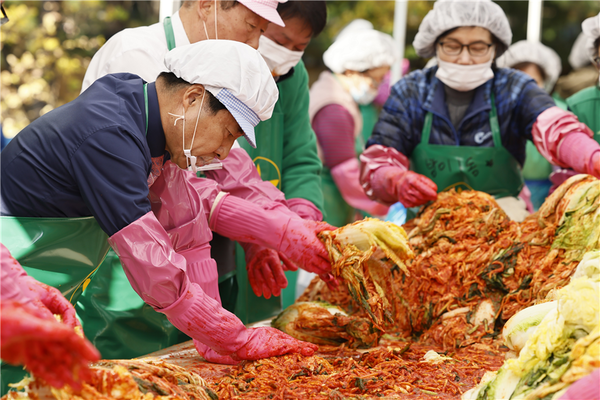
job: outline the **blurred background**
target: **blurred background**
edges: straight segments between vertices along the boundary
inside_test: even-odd
[[[159,18],[159,1],[7,1],[3,4],[10,21],[2,26],[0,33],[0,46],[1,56],[0,71],[2,128],[4,136],[10,139],[36,118],[78,96],[85,71],[93,54],[114,34],[123,29],[156,23]],[[312,82],[325,67],[322,62],[322,55],[338,32],[348,23],[357,18],[363,18],[372,22],[376,29],[392,34],[395,1],[328,1],[328,24],[323,33],[311,42],[303,57]],[[575,39],[581,31],[581,21],[600,12],[600,1],[546,0],[543,4],[543,14],[541,32],[541,42],[554,49],[561,56],[563,68],[562,76],[572,71],[567,58]],[[405,58],[409,59],[411,70],[422,68],[428,60],[417,57],[412,46],[412,42],[422,19],[433,6],[434,1],[409,1],[408,8]],[[528,1],[497,1],[507,14],[513,31],[513,43],[526,38],[528,6]]]

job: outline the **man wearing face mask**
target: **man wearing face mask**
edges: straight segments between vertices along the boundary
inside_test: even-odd
[[[286,26],[270,24],[261,39],[258,50],[265,59],[277,83],[280,95],[270,120],[259,123],[256,129],[257,147],[253,148],[240,141],[241,146],[246,150],[259,170],[261,178],[283,191],[289,207],[303,218],[322,221],[323,197],[319,176],[322,166],[317,151],[315,134],[310,125],[308,110],[309,103],[308,74],[301,58],[311,39],[319,35],[326,23],[327,11],[325,1],[290,1],[279,5],[277,9]],[[237,280],[240,292],[235,314],[250,322],[270,317],[295,301],[295,286],[298,267],[289,261],[286,255],[261,246],[243,243],[236,249],[237,269]],[[223,172],[215,171],[217,175]]]
[[[370,104],[378,94],[378,88],[393,63],[397,60],[398,56],[393,40],[389,35],[374,30],[369,22],[364,20],[356,20],[343,30],[324,54],[322,59],[330,71],[324,71],[310,89],[310,111],[311,122],[316,134],[324,165],[322,179],[327,221],[336,226],[341,226],[354,221],[357,209],[379,217],[387,213],[387,207],[366,197],[360,185],[358,156],[364,150],[365,136],[370,136],[370,132],[363,132],[363,120],[360,107]]]
[[[23,130],[2,152],[1,202],[3,238],[11,239],[7,226],[13,226],[13,235],[19,235],[23,225],[33,218],[40,224],[68,219],[92,219],[95,225],[80,233],[105,232],[104,238],[119,256],[128,279],[141,298],[183,332],[193,338],[200,354],[209,361],[229,363],[296,352],[312,354],[316,346],[298,341],[271,328],[246,329],[240,320],[220,306],[215,262],[210,256],[211,229],[236,240],[241,239],[287,253],[292,261],[323,273],[330,267],[327,251],[315,234],[330,226],[302,219],[276,204],[264,208],[223,192],[214,180],[197,178],[192,172],[215,158],[225,159],[236,139],[243,136],[255,146],[254,126],[271,116],[278,94],[267,65],[257,51],[244,44],[232,41],[206,41],[176,48],[165,57],[166,71],[150,84],[133,74],[112,74],[100,79],[75,100],[39,118]],[[44,246],[39,257],[51,259],[62,252]],[[84,281],[60,285],[67,293],[82,286]],[[32,239],[34,249],[38,240],[53,232],[45,232]],[[37,263],[39,276],[47,276],[61,272],[41,271]],[[33,277],[37,267],[23,263]],[[72,251],[64,254],[65,261],[79,253]],[[129,342],[144,341],[145,337],[132,337]],[[4,243],[9,249],[22,243]]]
[[[215,38],[239,41],[258,49],[260,35],[269,27],[283,27],[284,23],[277,11],[277,6],[286,0],[242,0],[238,1],[193,0],[184,1],[180,10],[162,23],[122,31],[113,36],[93,57],[83,82],[82,93],[94,81],[108,73],[123,72],[135,73],[147,80],[153,80],[166,69],[162,58],[171,50],[182,45]],[[85,329],[91,340],[103,353],[112,358],[132,358],[170,346],[186,339],[160,314],[156,313],[130,288],[117,256],[111,250],[97,273],[102,277],[88,287],[80,302],[82,308],[86,309]],[[222,190],[260,205],[277,203],[305,217],[320,219],[320,194],[311,189],[305,191],[306,195],[296,202],[288,202],[283,193],[269,181],[263,181],[247,153],[236,142],[226,161],[221,161],[222,169],[205,170],[205,176],[218,182]],[[212,255],[217,261],[222,283],[224,307],[234,310],[236,287],[235,273],[234,242],[217,234],[211,243]],[[320,166],[315,164],[316,157],[307,153],[298,160],[310,166],[304,175],[316,175]],[[295,175],[297,163],[286,163],[288,172],[284,178],[268,178],[272,180],[280,179],[279,188],[286,186],[283,180]],[[307,143],[294,144],[301,153],[310,148],[310,138],[300,133]],[[105,311],[108,299],[117,296],[125,300]],[[145,339],[132,345],[128,339],[129,335],[139,336],[142,332]],[[300,73],[288,80],[290,85],[300,85],[297,80],[303,77],[301,65]],[[314,185],[312,179],[298,176],[298,184]],[[260,143],[260,148],[278,146],[265,140]],[[262,167],[261,172],[266,180],[270,172],[267,165]],[[266,133],[263,129],[273,129],[271,124],[265,128],[259,127],[259,138]],[[275,315],[280,306],[268,308],[271,315]],[[298,61],[298,51],[293,51],[292,64]],[[278,102],[275,119],[281,119]],[[272,289],[276,294],[279,289],[274,284]],[[289,69],[289,60],[282,65]],[[305,41],[307,37],[303,36],[297,42]],[[284,139],[279,131],[278,139]],[[286,284],[280,278],[279,285]],[[293,188],[298,193],[302,188]]]
[[[399,201],[407,207],[417,207],[437,198],[437,192],[457,187],[482,191],[493,195],[511,218],[518,221],[526,217],[525,203],[516,198],[524,186],[521,170],[524,161],[526,140],[532,140],[541,154],[554,164],[571,167],[578,172],[600,177],[600,146],[591,138],[592,132],[571,113],[556,107],[551,97],[538,86],[532,78],[516,70],[498,69],[493,65],[495,57],[500,56],[510,44],[512,35],[508,21],[500,6],[488,0],[469,1],[438,0],[421,24],[413,44],[417,53],[423,57],[437,56],[439,66],[411,73],[395,84],[362,157],[361,179],[366,195],[387,205]]]

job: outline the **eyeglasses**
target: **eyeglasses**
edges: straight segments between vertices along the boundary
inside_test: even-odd
[[[462,44],[457,41],[453,40],[449,40],[438,43],[445,54],[449,56],[457,56],[461,54],[464,47],[466,47],[470,55],[474,57],[481,57],[485,56],[489,53],[490,49],[493,45],[480,41],[475,42],[468,44]]]
[[[0,20],[0,25],[2,25],[9,21],[9,18],[7,16],[3,6],[0,3],[0,10],[2,14],[2,18]]]

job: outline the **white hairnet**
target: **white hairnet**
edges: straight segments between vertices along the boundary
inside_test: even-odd
[[[546,76],[544,83],[544,87],[547,92],[551,91],[560,75],[562,68],[560,57],[554,50],[538,42],[531,42],[524,40],[512,44],[505,53],[500,57],[496,61],[498,67],[505,68],[511,68],[520,63],[529,62],[537,65],[543,70]]]
[[[373,30],[374,28],[373,24],[369,21],[364,19],[355,19],[348,24],[335,36],[334,41],[338,39],[346,34],[350,32],[362,30]]]
[[[391,36],[375,30],[361,28],[343,32],[329,48],[323,53],[323,59],[326,66],[332,71],[336,73],[342,73],[348,70],[363,72],[369,69],[385,66],[390,66],[399,59],[399,52],[392,37]]]
[[[414,39],[413,44],[417,54],[425,59],[435,55],[435,42],[441,34],[451,29],[466,26],[479,26],[487,29],[503,43],[508,47],[511,43],[512,37],[512,32],[507,18],[501,7],[490,0],[438,0],[431,11],[425,16]],[[501,56],[501,50],[497,49],[496,54]]]
[[[588,52],[586,46],[587,39],[585,35],[581,32],[576,39],[571,49],[568,60],[572,68],[576,70],[584,67],[590,63]]]
[[[256,147],[254,128],[259,122],[270,118],[278,98],[278,90],[276,84],[266,63],[258,51],[247,45],[236,41],[224,40],[207,40],[187,45],[179,46],[167,53],[165,57],[165,64],[168,70],[187,82],[193,84],[201,84],[221,102],[229,110],[244,132],[251,146]]]
[[[598,55],[598,49],[594,46],[594,42],[600,37],[600,12],[598,15],[587,19],[583,21],[582,25],[582,29],[583,33],[586,37],[586,46],[588,53],[588,57],[592,58]]]

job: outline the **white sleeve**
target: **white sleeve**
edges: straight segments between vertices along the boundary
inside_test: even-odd
[[[109,40],[93,57],[87,69],[82,85],[81,93],[84,91],[98,79],[108,74],[126,72],[138,75],[147,82],[154,82],[160,73],[166,70],[164,63],[164,54],[152,48],[154,46],[144,46],[147,48],[132,48],[124,51],[119,40]]]

